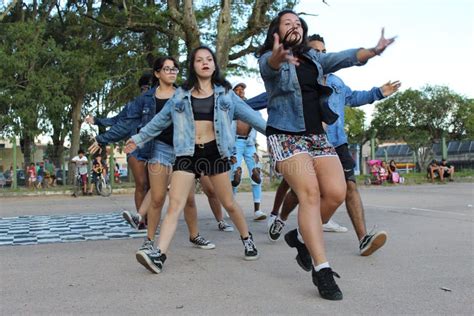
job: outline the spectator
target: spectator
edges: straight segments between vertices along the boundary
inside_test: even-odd
[[[31,163],[27,170],[28,180],[28,187],[33,188],[35,187],[35,184],[37,180],[37,176],[35,164],[33,163]]]
[[[101,173],[104,177],[106,176],[105,171],[105,167],[102,161],[102,156],[99,154],[97,154],[93,162],[92,167],[92,182],[91,182],[89,194],[91,195],[93,194],[95,185],[97,181],[97,179],[100,175]]]
[[[40,189],[41,188],[45,177],[45,173],[44,166],[43,162],[40,162],[38,167],[37,174],[36,188]]]
[[[87,178],[88,168],[87,163],[88,165],[88,160],[86,156],[84,155],[84,151],[81,149],[78,150],[78,155],[74,157],[73,157],[71,161],[76,164],[76,176],[80,175],[83,187],[83,194],[87,196]]]
[[[382,161],[379,171],[379,177],[382,183],[386,181],[388,178],[388,173],[389,175],[388,169],[389,169],[387,165],[386,161]]]
[[[114,157],[115,166],[114,171],[115,183],[121,184],[119,183],[121,183],[120,178],[120,167],[118,163],[117,163],[115,158]]]
[[[397,170],[396,164],[394,160],[391,160],[389,163],[388,170],[387,168],[388,174],[388,181],[394,183],[400,183],[400,176]]]
[[[428,178],[430,178],[432,183],[434,183],[434,179],[438,176],[439,176],[439,168],[440,168],[436,160],[434,159],[433,159],[427,168],[427,174]]]
[[[446,159],[442,159],[440,164],[439,165],[438,174],[439,172],[440,181],[444,183],[444,179],[448,177],[449,181],[454,181],[454,167],[452,164],[448,163]]]

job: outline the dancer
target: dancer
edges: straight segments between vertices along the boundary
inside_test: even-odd
[[[380,87],[375,87],[368,91],[352,91],[340,78],[333,74],[328,74],[323,77],[323,83],[332,88],[333,92],[329,98],[328,102],[331,109],[339,115],[338,120],[333,124],[327,126],[327,133],[330,143],[334,146],[343,167],[347,188],[346,193],[345,202],[348,213],[359,241],[359,251],[362,256],[368,256],[384,245],[388,234],[384,231],[380,231],[367,234],[364,212],[361,198],[357,189],[354,171],[355,163],[348,149],[347,138],[344,127],[344,110],[346,105],[354,107],[372,103],[377,100],[387,97],[398,91],[401,84],[399,81],[389,82]],[[282,212],[277,219],[275,215],[272,225],[269,228],[269,239],[276,240],[279,238],[289,214],[296,206],[298,202],[297,198],[292,190],[287,195],[283,204]],[[316,34],[309,37],[308,44],[316,51],[325,54],[326,50],[324,39],[320,36]],[[341,226],[329,219],[328,223],[323,225],[323,231],[347,231],[347,228]],[[283,180],[280,186],[288,188],[288,184]]]
[[[179,71],[178,64],[173,57],[161,57],[154,61],[153,67],[154,71],[153,88],[145,92],[128,105],[127,115],[105,133],[96,137],[96,141],[117,141],[127,136],[132,132],[145,125],[152,119],[155,114],[160,112],[167,101],[175,92],[174,84]],[[151,188],[147,195],[150,199],[150,205],[147,212],[148,219],[147,232],[147,238],[139,249],[152,249],[155,235],[161,216],[161,211],[165,201],[169,178],[175,158],[173,147],[173,130],[171,126],[153,140],[143,145],[152,151],[148,153],[148,175]],[[189,231],[190,241],[193,245],[202,249],[212,249],[216,246],[199,234],[196,205],[194,199],[194,189],[187,197],[184,215]],[[95,142],[88,150],[94,152],[100,149],[99,145]]]
[[[345,67],[364,64],[369,59],[382,53],[395,39],[385,39],[383,35],[374,49],[356,49],[330,54],[322,54],[310,49],[307,45],[307,25],[297,14],[289,10],[281,11],[271,22],[266,39],[258,54],[260,70],[269,97],[268,112],[267,139],[272,162],[297,195],[299,202],[298,220],[299,228],[291,231],[284,236],[289,246],[297,249],[298,253],[296,258],[301,267],[308,271],[312,270],[313,283],[317,286],[321,297],[332,300],[341,300],[343,296],[334,279],[334,274],[326,257],[323,238],[322,222],[327,222],[344,199],[346,188],[342,167],[335,150],[328,141],[321,123],[332,124],[338,116],[329,109],[326,101],[332,90],[322,84],[323,74],[333,72]]]
[[[244,246],[245,260],[257,260],[258,252],[240,207],[235,201],[227,173],[230,169],[228,158],[232,154],[233,144],[230,129],[230,124],[234,117],[242,120],[257,128],[262,133],[265,129],[265,121],[258,116],[250,107],[230,90],[230,84],[221,76],[214,53],[207,47],[201,46],[191,52],[188,71],[189,77],[185,83],[166,104],[162,110],[140,132],[127,141],[125,152],[131,152],[162,132],[166,128],[172,124],[174,129],[173,137],[175,153],[177,157],[174,165],[169,194],[169,203],[167,213],[162,223],[157,249],[139,251],[136,255],[141,264],[154,273],[161,273],[168,249],[177,227],[178,218],[185,204],[186,196],[194,186],[194,178],[203,175],[208,175],[217,196],[239,231]]]
[[[236,151],[234,156],[235,162],[232,166],[231,174],[232,184],[234,195],[237,194],[238,186],[240,185],[242,174],[242,162],[245,161],[251,180],[252,192],[254,204],[254,220],[258,221],[266,219],[266,214],[260,210],[262,186],[261,172],[260,170],[259,159],[256,148],[256,130],[251,128],[248,124],[240,120],[234,120],[232,123],[232,130],[235,137],[235,143]],[[245,94],[246,85],[243,83],[239,83],[232,88],[236,94],[243,100],[246,101]]]
[[[135,186],[134,200],[137,214],[133,214],[128,211],[124,211],[122,214],[125,220],[133,227],[140,230],[146,229],[145,220],[146,213],[151,201],[151,197],[146,194],[149,190],[148,178],[146,162],[149,158],[151,149],[147,147],[128,155],[127,153],[127,162],[133,175]],[[130,110],[129,103],[115,116],[110,118],[98,118],[88,114],[85,119],[85,123],[107,127],[115,125],[127,117],[127,112]],[[138,81],[138,86],[141,93],[147,92],[151,84],[152,75],[145,72]],[[104,137],[103,135],[98,137],[100,141]],[[110,141],[106,138],[101,141],[108,142]],[[126,137],[131,136],[134,132],[124,136]]]

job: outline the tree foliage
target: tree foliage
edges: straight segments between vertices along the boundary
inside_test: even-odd
[[[472,138],[473,132],[473,101],[455,93],[445,86],[426,86],[420,90],[409,89],[381,102],[376,105],[372,127],[377,130],[377,137],[382,140],[404,140],[415,153],[420,169],[424,169],[433,155],[431,150],[433,142],[438,142],[444,134],[450,139],[459,139]]]

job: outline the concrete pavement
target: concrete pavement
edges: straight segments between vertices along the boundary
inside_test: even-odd
[[[238,200],[243,207],[261,255],[260,260],[253,262],[242,261],[243,249],[237,232],[229,233],[218,231],[204,195],[197,195],[201,234],[218,245],[215,250],[200,250],[190,246],[184,221],[180,221],[177,232],[170,249],[163,273],[154,276],[136,262],[134,254],[142,241],[138,239],[111,240],[24,246],[0,246],[0,314],[133,314],[150,313],[162,315],[271,314],[301,315],[312,314],[473,314],[474,281],[473,224],[474,186],[470,183],[450,183],[445,185],[429,185],[382,187],[373,186],[360,188],[366,211],[367,225],[369,229],[375,224],[388,232],[389,238],[384,248],[369,257],[358,257],[358,243],[343,205],[336,213],[333,219],[351,229],[348,233],[325,233],[326,246],[331,265],[341,276],[337,281],[344,294],[344,301],[334,302],[321,299],[311,281],[311,274],[300,269],[294,259],[296,252],[281,241],[271,244],[266,237],[266,222],[252,222],[252,201],[250,193],[239,193]],[[68,197],[30,197],[0,198],[0,217],[27,215],[105,213],[134,208],[132,195],[113,195],[109,198],[95,197],[72,198]],[[268,212],[272,205],[274,192],[263,192],[263,209]],[[293,214],[287,227],[295,228],[297,218]]]

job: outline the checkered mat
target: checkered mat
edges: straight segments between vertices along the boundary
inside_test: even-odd
[[[128,239],[129,238],[144,237],[147,231],[138,231],[132,228],[122,217],[121,213],[107,213],[105,214],[81,214],[58,216],[24,216],[0,218],[0,246],[11,245],[30,245],[50,243],[71,242],[93,240]]]

